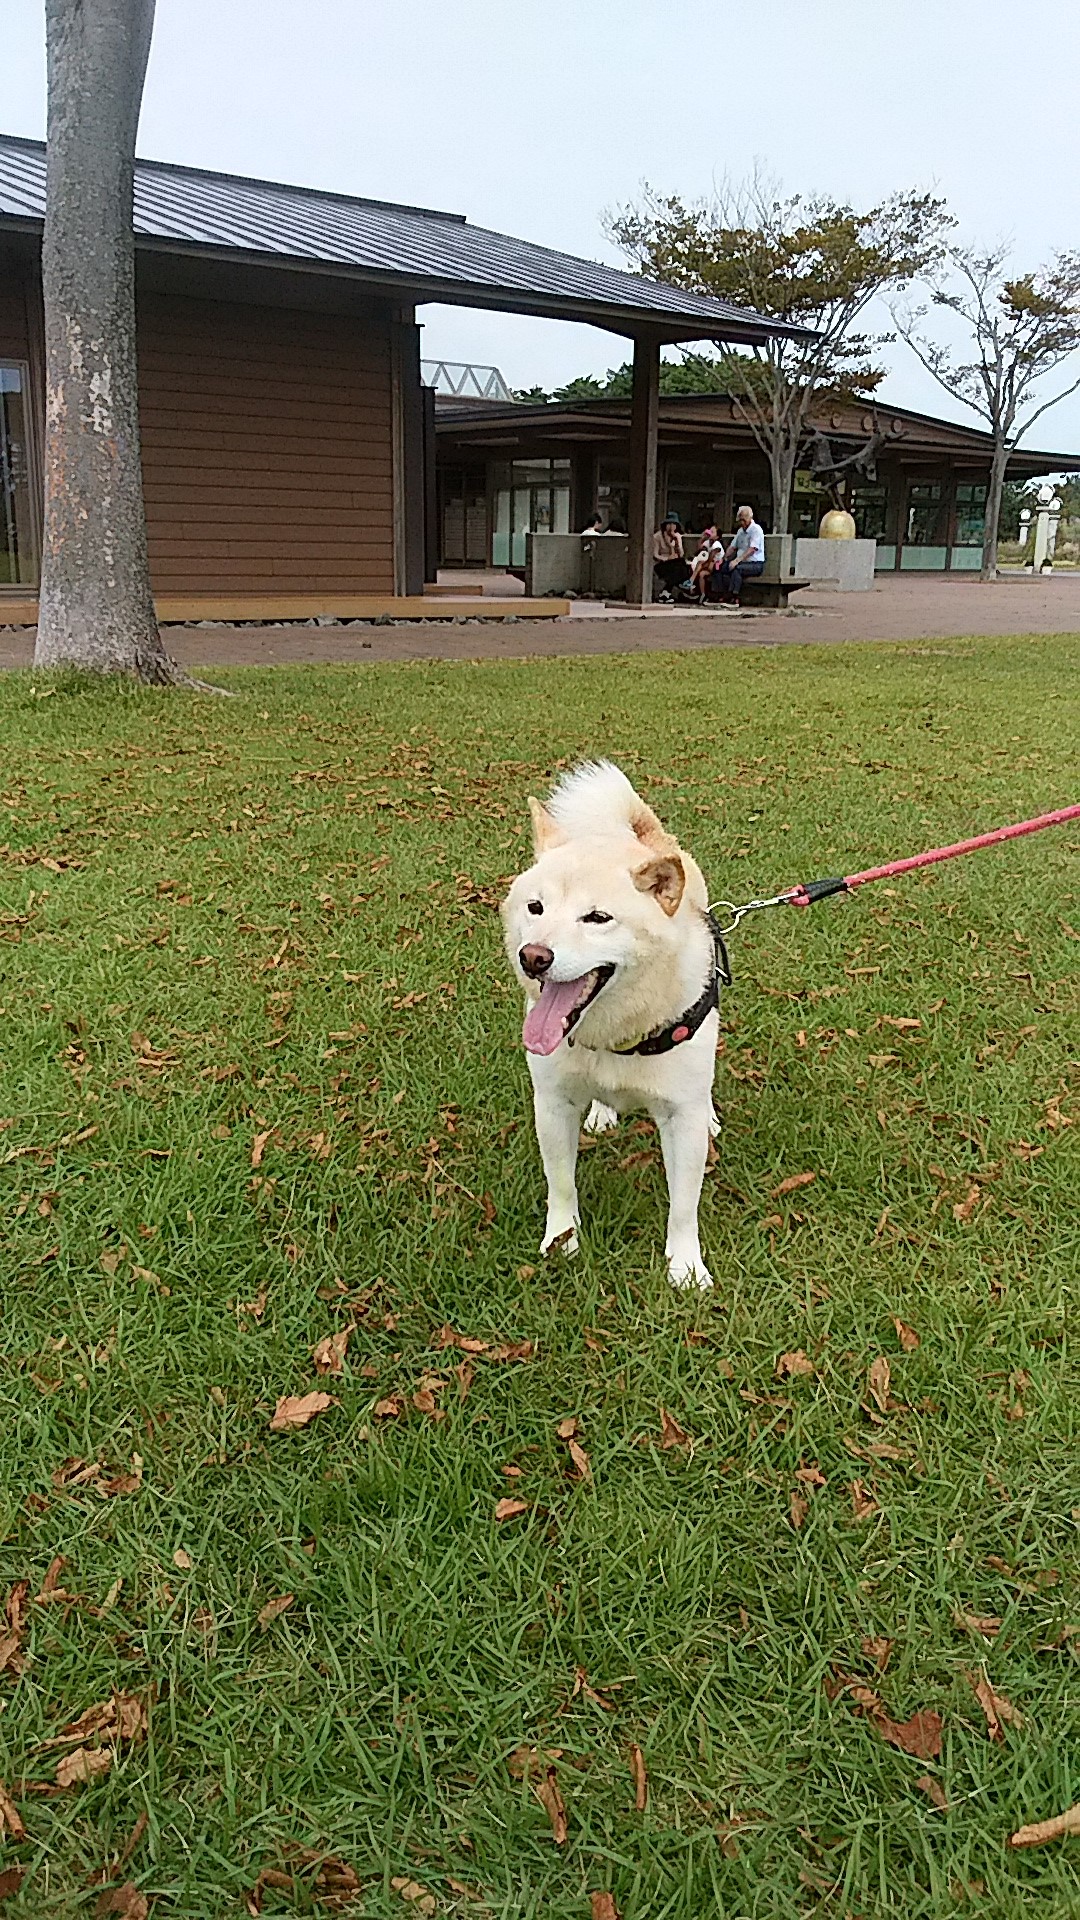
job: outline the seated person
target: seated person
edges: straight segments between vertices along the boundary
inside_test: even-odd
[[[737,531],[725,554],[719,572],[720,598],[730,604],[739,605],[743,580],[759,576],[763,572],[765,555],[763,530],[755,520],[753,510],[748,504],[737,509]]]
[[[687,577],[689,569],[684,556],[683,543],[678,518],[670,514],[661,523],[653,539],[654,572],[662,584],[659,596],[661,601],[668,602],[673,600],[675,592]]]
[[[714,571],[719,565],[723,556],[723,543],[715,538],[715,530],[709,529],[703,539],[703,543],[691,564],[691,578],[683,589],[684,595],[703,601],[710,598],[710,583],[714,577]]]
[[[708,556],[708,566],[703,578],[703,600],[715,604],[722,599],[723,571],[725,562],[725,551],[723,542],[717,538],[712,544]]]
[[[597,510],[590,517],[587,523],[581,530],[583,535],[595,535],[604,532],[604,526],[602,514]]]

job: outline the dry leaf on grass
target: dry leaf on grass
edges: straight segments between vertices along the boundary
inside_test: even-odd
[[[290,1431],[305,1427],[315,1416],[338,1403],[334,1397],[323,1391],[314,1391],[302,1396],[285,1395],[279,1398],[268,1426],[272,1432]]]
[[[148,1724],[148,1709],[153,1690],[147,1695],[116,1693],[86,1709],[82,1715],[62,1729],[59,1734],[41,1743],[43,1751],[62,1745],[80,1744],[93,1737],[102,1736],[112,1741],[135,1741],[145,1732]]]
[[[891,1368],[887,1357],[883,1355],[878,1357],[872,1362],[868,1371],[867,1384],[868,1393],[883,1414],[888,1412],[889,1406],[891,1379]]]
[[[497,1502],[494,1511],[494,1517],[497,1522],[505,1521],[529,1510],[530,1503],[519,1498],[509,1497],[504,1497]]]
[[[604,1711],[611,1712],[617,1711],[615,1702],[589,1685],[587,1671],[578,1665],[575,1669],[574,1683],[570,1695],[571,1700],[582,1694],[601,1707]]]
[[[640,1746],[635,1743],[629,1748],[629,1763],[635,1794],[635,1808],[639,1813],[646,1810],[648,1799],[648,1778],[644,1756]]]
[[[940,1715],[935,1712],[917,1711],[905,1722],[898,1722],[889,1715],[879,1695],[857,1677],[835,1671],[825,1679],[825,1690],[831,1700],[845,1694],[854,1711],[866,1714],[884,1740],[917,1758],[933,1759],[940,1755],[943,1723]]]
[[[694,1442],[692,1436],[682,1428],[664,1406],[659,1408],[661,1423],[661,1450],[685,1447],[692,1449]]]
[[[914,1782],[916,1788],[927,1794],[935,1807],[942,1811],[947,1810],[949,1805],[947,1794],[942,1784],[936,1777],[929,1774],[922,1774]]]
[[[4,1785],[0,1782],[0,1839],[6,1834],[13,1840],[20,1841],[27,1837],[26,1830],[19,1812]]]
[[[193,1564],[190,1556],[183,1548],[177,1548],[172,1557],[172,1563],[178,1570],[185,1571],[191,1570]]]
[[[1000,1632],[1003,1622],[1000,1616],[978,1616],[959,1610],[954,1610],[953,1615],[954,1625],[966,1631],[988,1638],[993,1638]]]
[[[770,1192],[770,1197],[775,1199],[810,1185],[816,1180],[817,1176],[812,1170],[789,1176],[780,1182],[778,1186]]]
[[[809,1510],[809,1498],[798,1490],[793,1490],[789,1497],[789,1514],[792,1527],[797,1531],[802,1528]]]
[[[988,1737],[993,1742],[1000,1743],[1004,1741],[1003,1725],[1023,1726],[1022,1716],[1007,1698],[994,1692],[989,1683],[986,1673],[982,1671],[967,1676],[986,1718]]]
[[[783,1353],[777,1357],[774,1368],[774,1375],[779,1379],[814,1375],[814,1365],[803,1349]]]
[[[566,1843],[568,1835],[567,1810],[557,1783],[555,1766],[549,1766],[541,1779],[533,1782],[533,1790],[548,1815],[555,1843],[560,1846]]]
[[[131,1881],[127,1881],[123,1886],[107,1890],[100,1895],[94,1909],[95,1920],[106,1920],[106,1916],[117,1916],[119,1920],[147,1920],[149,1910],[147,1901]]]
[[[352,1325],[346,1325],[331,1335],[324,1336],[314,1347],[312,1357],[317,1373],[338,1375],[342,1373],[344,1364],[347,1346],[353,1330]]]
[[[581,1481],[590,1481],[592,1477],[591,1462],[585,1449],[575,1440],[569,1440],[568,1448],[573,1468],[573,1477]]]
[[[108,1748],[95,1748],[79,1747],[61,1758],[57,1765],[55,1777],[57,1787],[63,1789],[75,1784],[80,1784],[109,1771],[112,1763],[112,1751]]]
[[[875,1664],[879,1672],[884,1672],[888,1665],[894,1645],[893,1639],[882,1636],[863,1637],[860,1643],[863,1654]]]
[[[589,1920],[621,1920],[614,1896],[609,1892],[594,1891],[590,1895],[591,1916]]]
[[[400,1895],[402,1899],[413,1904],[418,1913],[425,1916],[434,1915],[437,1909],[437,1899],[429,1890],[407,1876],[394,1876],[390,1883],[392,1889]]]
[[[1043,1821],[1021,1827],[1009,1837],[1008,1845],[1014,1849],[1043,1845],[1073,1834],[1080,1834],[1080,1802],[1066,1811]]]
[[[266,1147],[271,1138],[273,1128],[256,1133],[253,1142],[250,1162],[252,1169],[258,1169],[262,1163]]]
[[[569,1416],[557,1422],[556,1433],[559,1438],[567,1441],[575,1437],[578,1431],[578,1419],[574,1416]]]
[[[294,1604],[295,1595],[291,1593],[287,1593],[269,1601],[260,1610],[257,1617],[260,1629],[264,1631],[282,1614]]]
[[[19,1866],[13,1866],[0,1871],[0,1902],[5,1901],[19,1892],[24,1877],[25,1869]]]
[[[906,1352],[914,1351],[920,1344],[920,1338],[913,1328],[906,1324],[898,1317],[894,1317],[893,1324],[901,1348]]]
[[[391,1395],[376,1402],[373,1411],[374,1417],[382,1420],[398,1418],[404,1410],[404,1401],[401,1395]]]
[[[12,1587],[4,1611],[6,1629],[0,1633],[0,1672],[9,1671],[17,1675],[22,1671],[24,1663],[21,1648],[26,1615],[29,1582],[23,1579]]]
[[[864,1521],[881,1510],[873,1494],[861,1479],[855,1479],[850,1484],[853,1514],[856,1521]]]

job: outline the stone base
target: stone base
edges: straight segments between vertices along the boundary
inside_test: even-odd
[[[843,591],[868,591],[873,587],[876,550],[876,542],[868,539],[841,540],[799,537],[795,542],[794,571],[801,578],[831,583]]]

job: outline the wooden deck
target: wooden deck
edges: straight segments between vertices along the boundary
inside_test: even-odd
[[[345,620],[369,620],[379,618],[452,620],[456,618],[502,619],[511,616],[526,619],[550,619],[569,614],[570,602],[564,599],[495,598],[465,591],[456,597],[442,591],[436,595],[403,596],[338,593],[302,594],[162,594],[154,600],[160,622],[192,624],[204,620],[231,622],[252,621],[268,623],[321,617]],[[0,594],[0,625],[36,625],[37,597]]]

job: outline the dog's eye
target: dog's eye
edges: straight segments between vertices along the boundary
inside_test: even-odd
[[[531,914],[538,915],[542,914],[544,910],[542,901],[533,899],[528,904],[528,910]]]
[[[581,917],[584,923],[601,925],[610,923],[612,915],[600,910],[592,910]]]

